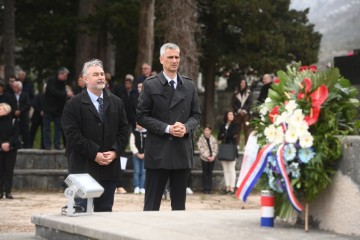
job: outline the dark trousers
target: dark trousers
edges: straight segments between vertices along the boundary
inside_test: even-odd
[[[41,131],[40,132],[41,145],[40,148],[43,149],[44,149],[43,137],[42,122],[42,117],[39,112],[34,112],[32,117],[31,119],[30,136],[30,144],[33,149],[34,147],[34,142],[38,128],[40,127]]]
[[[61,116],[55,116],[50,114],[44,113],[43,120],[43,131],[44,145],[45,149],[51,149],[52,144],[51,137],[51,130],[50,126],[52,121],[54,122],[54,148],[56,149],[60,149],[61,145],[62,130],[60,120],[61,122]]]
[[[19,132],[21,136],[22,142],[22,148],[26,148],[27,149],[31,148],[30,140],[29,123],[29,119],[27,118],[19,118]]]
[[[94,212],[112,212],[112,208],[114,203],[114,197],[116,186],[116,181],[106,181],[102,180],[98,182],[104,189],[104,190],[103,194],[99,197],[94,199],[93,204],[94,202]],[[86,212],[87,206],[87,199],[76,198],[75,200],[75,204],[83,207]]]
[[[160,209],[160,205],[163,193],[165,189],[166,184],[169,178],[170,195],[171,201],[171,206],[172,210],[185,210],[186,194],[186,188],[188,184],[189,174],[190,169],[177,169],[173,170],[167,169],[146,169],[145,196],[144,211],[157,211]]]
[[[5,193],[10,193],[12,188],[14,167],[16,160],[17,153],[16,149],[11,151],[7,152],[0,151],[0,191],[2,194],[5,190]]]
[[[201,159],[202,169],[202,179],[203,191],[211,191],[212,189],[212,184],[213,172],[215,161],[210,162],[202,161]]]

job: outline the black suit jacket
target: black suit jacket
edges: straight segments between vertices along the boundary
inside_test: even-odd
[[[61,122],[66,138],[66,155],[68,159],[69,169],[69,173],[88,173],[98,180],[118,180],[120,171],[120,162],[118,159],[106,166],[101,166],[95,162],[97,152],[115,151],[119,157],[127,146],[129,135],[129,130],[123,104],[120,98],[112,94],[106,90],[103,91],[104,107],[104,122],[101,121],[99,114],[91,100],[87,91],[82,92],[69,100],[66,104],[63,113]]]
[[[31,106],[30,100],[28,94],[26,93],[21,93],[17,102],[17,106],[16,110],[20,110],[20,114],[19,119],[24,124],[28,124],[29,120],[29,113]],[[14,94],[15,98],[17,97]]]
[[[193,165],[193,154],[192,133],[197,127],[199,123],[201,115],[196,89],[192,80],[178,74],[178,83],[174,94],[171,97],[171,88],[162,72],[156,76],[148,78],[144,81],[142,90],[139,97],[136,118],[137,122],[148,131],[147,141],[145,149],[145,168],[152,169],[190,169]],[[187,132],[184,137],[180,138],[164,133],[167,126],[176,122],[180,122],[185,125]]]

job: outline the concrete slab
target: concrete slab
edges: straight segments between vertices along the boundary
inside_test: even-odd
[[[338,240],[359,239],[359,236],[348,236],[316,230],[312,230],[305,232],[303,228],[296,227],[276,220],[274,228],[268,228],[260,227],[260,210],[256,210],[217,210],[193,211],[126,212],[96,213],[92,215],[72,217],[61,215],[51,215],[43,214],[33,215],[31,221],[36,225],[36,236],[48,239],[117,239],[160,240],[164,239],[179,240],[200,240],[241,239],[286,240],[290,239],[295,240],[329,240],[336,239]]]

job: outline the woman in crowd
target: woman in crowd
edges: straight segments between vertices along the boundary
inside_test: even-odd
[[[203,192],[206,194],[211,194],[212,192],[212,182],[213,172],[215,161],[218,151],[218,147],[217,140],[212,136],[211,132],[212,130],[210,126],[206,125],[203,131],[203,133],[199,138],[197,145],[200,152],[200,156],[202,167],[202,178]]]
[[[233,110],[235,114],[235,122],[238,123],[239,129],[238,127],[237,138],[237,144],[239,144],[241,131],[243,131],[244,137],[244,147],[246,144],[247,140],[250,133],[249,120],[250,122],[250,109],[252,105],[252,98],[251,93],[248,87],[247,83],[245,79],[241,79],[240,81],[239,88],[240,89],[236,90],[232,98],[232,104]]]
[[[237,139],[238,126],[236,122],[235,124],[234,117],[234,113],[231,111],[226,111],[224,117],[224,123],[220,128],[218,134],[218,140],[222,141],[221,142],[221,143],[230,144],[234,145],[235,150],[237,145],[236,139]],[[223,169],[224,173],[225,185],[225,192],[228,194],[233,194],[234,192],[236,177],[235,167],[237,155],[237,149],[236,152],[234,159],[229,160],[221,159],[219,155],[219,161],[220,159]]]
[[[11,192],[12,187],[13,175],[16,158],[17,150],[20,146],[19,135],[18,121],[13,118],[11,114],[11,107],[6,103],[0,103],[0,199],[2,199],[5,191],[5,197],[8,199],[13,199]]]

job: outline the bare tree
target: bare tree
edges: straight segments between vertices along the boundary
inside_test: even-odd
[[[140,0],[140,14],[139,18],[138,39],[138,51],[136,64],[135,71],[134,70],[136,76],[141,75],[141,64],[146,63],[152,65],[153,58],[154,42],[154,10],[155,0]]]
[[[8,79],[11,75],[15,75],[15,39],[16,41],[15,32],[15,0],[5,0],[4,3],[4,16],[3,37],[4,59],[4,77],[5,81],[8,81]]]
[[[181,1],[177,0],[164,0],[162,4],[162,11],[164,15],[164,20],[163,25],[165,33],[165,42],[171,42],[175,43],[180,47],[181,51],[181,65],[180,72],[183,74],[188,76],[194,80],[198,78],[199,68],[198,58],[199,54],[197,50],[197,46],[195,38],[195,34],[197,30],[197,11],[196,0],[185,0]]]

